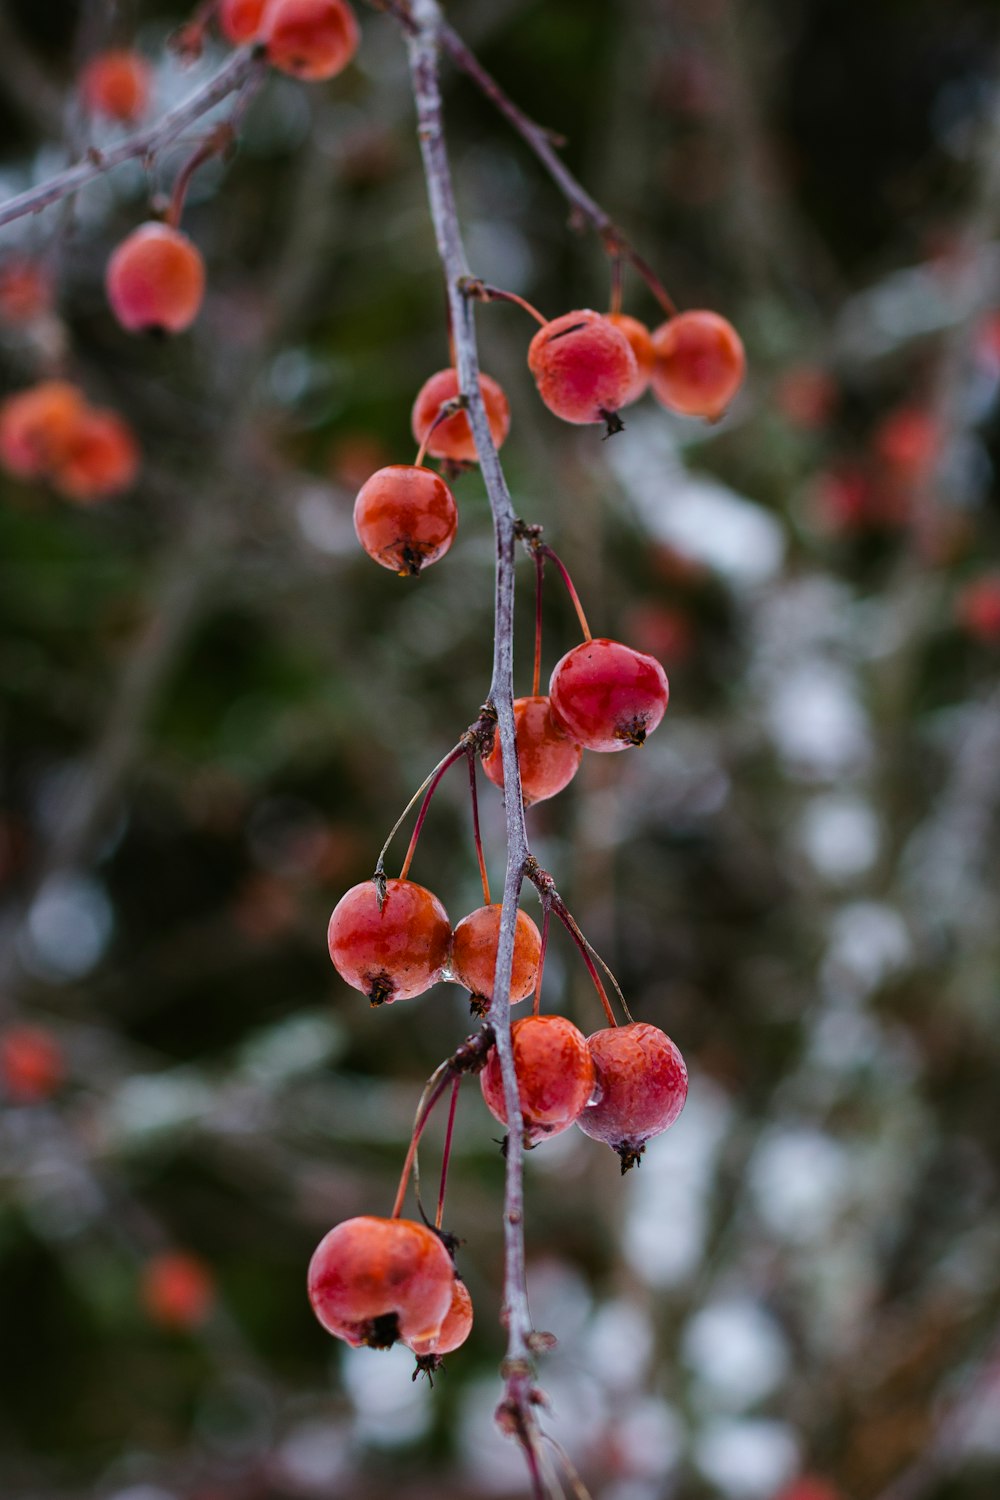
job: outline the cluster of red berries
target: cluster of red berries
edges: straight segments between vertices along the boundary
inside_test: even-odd
[[[673,316],[652,334],[638,319],[622,314],[603,315],[588,309],[572,311],[550,321],[530,309],[542,325],[528,348],[528,365],[544,403],[555,415],[572,424],[604,423],[610,433],[622,428],[618,412],[641,397],[651,382],[658,399],[671,410],[714,420],[723,414],[742,382],[745,366],[744,346],[730,323],[713,312],[694,311]],[[451,473],[479,458],[468,417],[462,406],[457,372],[451,368],[436,372],[423,385],[412,408],[412,430],[419,449],[415,464],[380,467],[361,487],[354,505],[354,527],[361,546],[376,562],[402,576],[414,576],[447,553],[457,532],[458,510],[452,490],[436,472],[422,465],[425,454],[443,460]],[[493,441],[499,449],[510,430],[510,412],[506,395],[496,381],[484,373],[478,381]]]
[[[528,362],[544,404],[556,415],[573,424],[606,423],[610,432],[619,429],[618,411],[638,400],[650,386],[661,404],[673,412],[715,420],[722,416],[740,387],[746,370],[743,344],[731,323],[712,311],[695,310],[674,315],[652,332],[638,319],[621,313],[600,314],[584,308],[544,323],[529,347]]]
[[[309,81],[327,80],[339,74],[351,61],[359,46],[360,32],[353,10],[344,0],[219,0],[217,19],[223,33],[233,44],[255,43],[263,48],[270,63],[280,70]]]
[[[122,492],[133,483],[139,468],[139,452],[134,436],[125,421],[114,411],[91,407],[78,387],[64,380],[48,380],[10,396],[0,406],[0,465],[17,478],[45,480],[69,499],[81,502],[100,501]]]

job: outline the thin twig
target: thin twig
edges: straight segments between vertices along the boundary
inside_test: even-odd
[[[251,49],[244,49],[230,58],[217,74],[187,99],[149,128],[129,136],[105,150],[91,149],[83,160],[44,182],[0,204],[0,227],[28,214],[35,213],[78,191],[89,182],[127,161],[137,159],[150,160],[223,100],[265,71],[266,65]]]

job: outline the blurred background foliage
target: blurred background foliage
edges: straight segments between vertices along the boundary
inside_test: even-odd
[[[718,427],[673,418],[647,398],[614,441],[560,425],[539,403],[523,362],[532,326],[512,306],[481,309],[482,363],[508,390],[514,425],[503,455],[519,513],[539,523],[570,565],[595,628],[658,654],[673,683],[669,717],[641,754],[588,758],[573,787],[528,816],[535,850],[622,981],[635,1015],[666,1027],[687,1056],[693,1087],[683,1118],[626,1180],[611,1153],[571,1131],[528,1159],[528,1236],[535,1321],[561,1340],[542,1365],[552,1424],[599,1500],[993,1500],[1000,1478],[997,801],[1000,796],[1000,588],[996,476],[1000,338],[998,15],[991,0],[621,0],[466,0],[448,11],[523,108],[566,137],[565,158],[651,261],[682,306],[711,306],[735,320],[751,355],[748,388]],[[193,332],[167,344],[126,336],[110,318],[101,286],[106,255],[168,187],[192,142],[98,180],[74,202],[0,230],[0,255],[44,263],[58,291],[51,315],[0,329],[4,392],[62,370],[135,425],[145,458],[133,493],[101,506],[75,507],[43,488],[0,478],[0,892],[3,932],[0,1033],[0,1493],[32,1500],[275,1500],[523,1494],[519,1454],[495,1436],[502,1163],[474,1084],[462,1099],[448,1216],[478,1313],[474,1334],[430,1392],[404,1353],[347,1352],[320,1333],[304,1299],[305,1264],[320,1235],[346,1215],[388,1212],[421,1083],[470,1027],[455,987],[373,1014],[328,965],[324,924],[343,889],[369,874],[382,839],[413,789],[473,717],[490,680],[492,538],[478,474],[460,478],[461,531],[449,558],[414,583],[375,568],[353,541],[352,495],[375,466],[410,461],[409,404],[424,378],[448,360],[442,296],[397,28],[366,9],[358,63],[330,86],[270,79],[246,116],[237,156],[196,176],[184,224],[208,257],[211,295]],[[0,7],[0,198],[45,178],[85,146],[115,137],[82,122],[73,89],[83,57],[133,40],[155,64],[155,114],[221,64],[219,42],[186,69],[166,47],[184,6],[11,1]],[[448,128],[473,269],[554,314],[607,299],[608,265],[532,160],[465,80],[448,77]],[[444,782],[413,867],[457,919],[479,902],[463,776]],[[557,934],[545,994],[589,1031],[600,1022],[585,975]],[[545,671],[575,639],[570,609],[553,584],[545,601]],[[490,871],[503,870],[502,803],[489,785],[481,795]],[[523,562],[519,691],[530,686],[531,567]],[[630,276],[625,309],[655,323],[656,306]]]

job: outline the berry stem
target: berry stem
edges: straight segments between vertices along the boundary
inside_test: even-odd
[[[396,1196],[390,1218],[400,1218],[410,1176],[414,1165],[420,1138],[435,1105],[447,1086],[450,1075],[450,1059],[440,1065],[426,1085],[417,1108],[410,1142],[402,1170]]]
[[[536,575],[535,642],[532,687],[532,696],[539,696],[541,665],[543,613],[542,607],[545,555],[540,548],[534,551]]]
[[[439,766],[434,773],[426,790],[401,869],[399,878],[404,881],[407,877],[422,829],[432,798],[442,778],[451,765],[464,753],[464,745],[460,743]]]
[[[547,326],[550,320],[546,318],[531,304],[519,295],[483,282],[479,279],[471,276],[463,278],[462,291],[467,297],[484,302],[500,301],[509,302],[522,308],[542,326]]]
[[[556,567],[569,594],[578,618],[584,638],[588,641],[592,640],[592,634],[580,600],[568,570],[555,552],[546,543],[538,542],[535,547],[536,555],[540,554],[553,562]]]
[[[200,167],[215,156],[221,154],[230,148],[235,138],[232,128],[224,125],[213,131],[180,169],[176,178],[164,222],[176,230],[180,227],[186,194],[195,174]]]
[[[611,257],[611,287],[609,309],[611,315],[616,316],[621,313],[623,294],[623,278],[624,262],[621,253],[614,253]]]
[[[461,1085],[461,1075],[457,1074],[453,1081],[443,1152],[439,1192],[435,1220],[435,1228],[440,1229],[442,1224],[448,1173],[459,1090]]]
[[[433,421],[424,436],[416,455],[414,467],[422,466],[428,445],[433,432],[445,421],[465,409],[466,403],[462,397],[456,397],[442,403]]]
[[[492,905],[488,876],[485,862],[480,829],[477,782],[477,757],[474,749],[470,747],[468,751],[468,765],[474,838],[484,898],[484,904],[488,906]]]
[[[595,986],[609,1026],[614,1027],[618,1024],[597,967],[591,954],[590,947],[571,915],[560,900],[553,900],[553,908],[573,937]]]
[[[438,764],[427,776],[413,795],[394,824],[382,847],[376,864],[375,875],[376,879],[384,875],[384,862],[392,841],[405,819],[421,797],[427,792],[428,799],[443,774],[465,750],[464,740],[458,743]],[[405,878],[405,871],[409,868],[415,845],[417,829],[415,832],[404,865],[404,871],[400,878]],[[417,824],[421,824],[426,811],[426,801]]]

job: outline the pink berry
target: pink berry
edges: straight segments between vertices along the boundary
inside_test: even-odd
[[[652,336],[656,358],[652,379],[653,393],[671,411],[714,420],[721,417],[741,386],[745,372],[745,351],[739,335],[726,319],[711,311],[695,310],[676,315],[657,328]]]
[[[308,1270],[308,1294],[313,1310],[325,1329],[354,1347],[388,1348],[400,1339],[412,1345],[432,1345],[439,1339],[452,1306],[455,1277],[454,1265],[440,1238],[432,1230],[413,1221],[362,1216],[339,1224],[323,1238],[313,1255]]]
[[[515,1069],[519,1088],[525,1146],[530,1147],[546,1137],[563,1132],[576,1121],[595,1091],[595,1069],[585,1038],[574,1024],[561,1015],[528,1016],[514,1023],[512,1029]],[[494,1047],[479,1078],[484,1099],[494,1117],[506,1125],[507,1117],[499,1057]]]
[[[451,927],[446,911],[435,895],[415,882],[393,878],[385,881],[385,896],[380,910],[375,882],[370,880],[354,886],[342,897],[332,913],[327,934],[331,959],[344,981],[367,996],[373,1006],[419,996],[437,982],[450,955]]]
[[[602,1029],[586,1039],[594,1065],[600,1098],[586,1108],[576,1122],[584,1133],[611,1146],[621,1157],[623,1173],[638,1162],[649,1139],[665,1131],[678,1117],[686,1100],[688,1085],[687,1071],[679,1049],[663,1031],[647,1023],[632,1023],[622,1026]]]
[[[626,403],[638,373],[636,359],[628,339],[607,317],[586,309],[568,313],[545,324],[533,338],[528,350],[528,363],[543,401],[554,414],[573,424],[607,423],[610,432],[618,429],[617,410]]]
[[[668,703],[669,685],[662,667],[654,658],[610,639],[592,639],[572,649],[557,663],[550,680],[550,697],[553,715],[565,734],[591,751],[614,752],[641,745],[662,719]]]
[[[158,222],[149,222],[134,230],[113,252],[106,271],[106,290],[113,312],[122,326],[130,331],[159,331],[178,333],[191,326],[200,309],[205,289],[204,263],[200,253],[191,240],[178,230]]]

